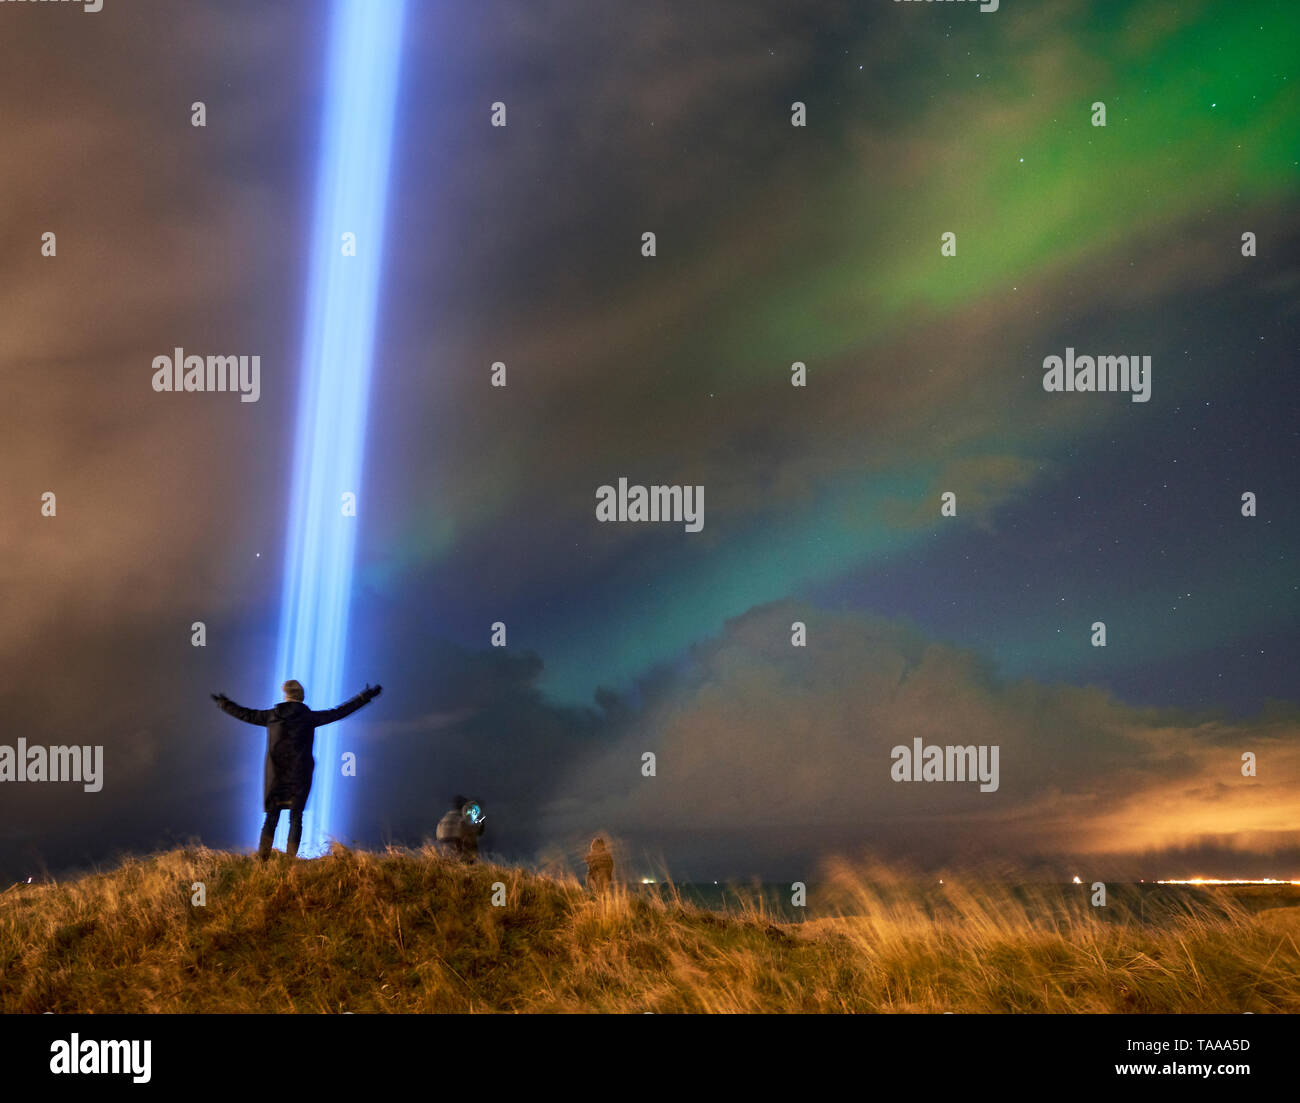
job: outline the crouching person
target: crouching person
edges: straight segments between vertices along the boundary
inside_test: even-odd
[[[452,798],[451,806],[441,819],[437,827],[436,836],[439,850],[446,855],[471,864],[477,859],[478,841],[485,828],[485,817],[478,803],[458,794]]]

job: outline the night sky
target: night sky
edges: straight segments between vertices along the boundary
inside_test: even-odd
[[[1289,2],[1002,2],[1000,7],[887,2],[413,3],[407,23],[358,538],[347,685],[383,682],[384,696],[339,729],[359,764],[344,841],[419,843],[457,790],[480,797],[490,816],[484,847],[518,862],[577,856],[599,829],[682,879],[814,877],[824,857],[870,853],[932,869],[985,859],[1095,876],[1300,876],[1300,425],[1300,12]],[[109,1],[94,15],[73,4],[0,4],[0,302],[0,743],[104,745],[105,786],[0,783],[0,882],[183,842],[250,848],[258,826],[243,819],[265,735],[221,715],[210,692],[264,709],[275,665],[328,26],[320,3]],[[1001,788],[892,782],[890,748],[913,740],[1000,746]],[[154,392],[151,361],[178,346],[199,354],[260,354],[261,398]],[[704,525],[598,523],[595,491],[618,481],[705,486]],[[1151,398],[1044,391],[1043,359],[1076,354],[1151,356]],[[791,647],[791,622],[807,623],[807,647]],[[492,362],[507,364],[508,387],[490,386]],[[489,646],[494,621],[507,624],[508,647]],[[207,647],[191,646],[191,622],[206,622]]]

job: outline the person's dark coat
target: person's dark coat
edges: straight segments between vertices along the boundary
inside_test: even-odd
[[[315,712],[302,702],[284,701],[270,709],[256,710],[243,707],[227,698],[218,698],[217,703],[224,712],[242,721],[267,728],[267,749],[264,786],[264,812],[286,807],[299,812],[304,809],[311,788],[315,762],[312,753],[315,729],[348,716],[372,700],[376,692],[368,688],[334,709]]]

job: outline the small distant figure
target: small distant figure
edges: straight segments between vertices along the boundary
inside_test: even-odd
[[[587,884],[594,893],[600,893],[609,889],[612,881],[614,865],[612,853],[608,849],[604,837],[598,836],[593,839],[586,856]]]
[[[382,692],[382,686],[369,686],[343,704],[331,710],[313,711],[304,704],[305,690],[298,681],[292,679],[283,683],[284,700],[271,709],[255,710],[240,706],[221,693],[210,695],[224,712],[242,721],[267,728],[267,750],[264,780],[264,809],[266,817],[261,833],[258,857],[264,861],[269,859],[281,812],[288,808],[290,825],[286,853],[295,858],[301,840],[303,811],[311,788],[315,762],[312,753],[315,728],[344,718],[367,704]]]
[[[478,802],[457,794],[452,799],[450,807],[440,820],[435,833],[441,851],[448,856],[472,864],[477,858],[479,837],[484,833],[486,818]]]

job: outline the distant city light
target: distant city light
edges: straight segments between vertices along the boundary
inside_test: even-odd
[[[1077,875],[1072,878],[1072,883],[1077,884],[1082,884],[1081,878]]]
[[[640,878],[640,884],[656,884],[655,879],[647,877]]]
[[[1157,884],[1182,885],[1300,885],[1300,880],[1281,880],[1269,878],[1261,879],[1226,879],[1204,878],[1193,878],[1186,880],[1157,880]]]

